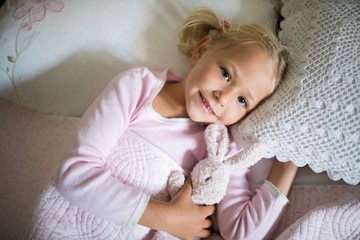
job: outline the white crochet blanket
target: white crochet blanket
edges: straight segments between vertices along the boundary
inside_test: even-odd
[[[58,191],[54,185],[49,185],[43,193],[36,209],[30,239],[136,239],[151,239],[154,233],[154,231],[142,226],[138,225],[131,229],[116,225],[82,210],[65,199]],[[178,171],[183,172],[182,168],[178,165],[164,153],[144,139],[129,130],[124,136],[116,145],[112,152],[106,160],[106,168],[111,170],[113,177],[118,178],[121,182],[139,189],[143,190],[154,198],[160,200],[166,201],[170,200],[167,188],[168,177],[172,171]]]
[[[285,19],[281,24],[280,38],[283,44],[288,47],[291,54],[287,73],[284,80],[275,94],[239,124],[234,126],[232,130],[239,145],[254,145],[265,146],[266,149],[254,149],[264,157],[277,156],[278,160],[285,161],[292,160],[297,166],[303,166],[307,164],[316,172],[326,171],[331,179],[336,180],[343,178],[348,184],[356,184],[360,182],[360,55],[360,1],[356,0],[283,0],[282,13]]]

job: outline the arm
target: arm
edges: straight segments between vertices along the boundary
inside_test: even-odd
[[[289,164],[284,164],[275,160],[270,171],[268,178],[254,193],[250,189],[248,178],[250,170],[246,169],[232,173],[227,193],[223,200],[219,204],[217,210],[218,223],[221,234],[226,239],[265,239],[281,216],[283,210],[288,201],[284,193],[286,194],[295,176],[297,168]],[[270,180],[275,182],[270,182]]]
[[[97,216],[101,217],[119,225],[126,226],[136,224],[149,199],[147,195],[124,184],[112,176],[110,171],[106,167],[106,159],[113,147],[127,128],[132,114],[135,110],[144,93],[141,86],[142,82],[141,76],[142,72],[138,71],[127,71],[113,79],[103,92],[86,112],[81,121],[73,143],[66,159],[59,169],[56,185],[60,193],[64,196],[71,202],[81,208]]]

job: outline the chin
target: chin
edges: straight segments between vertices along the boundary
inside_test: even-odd
[[[210,122],[199,116],[194,115],[196,116],[189,115],[189,118],[194,122],[206,124],[209,124],[213,122]]]

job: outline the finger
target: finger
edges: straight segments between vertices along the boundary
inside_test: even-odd
[[[203,213],[206,215],[204,216],[209,216],[215,213],[216,209],[215,205],[209,205],[207,206],[203,206]]]
[[[191,194],[192,190],[191,181],[188,179],[187,179],[184,184],[182,188],[182,191],[187,193],[190,194]]]
[[[203,238],[207,238],[210,237],[211,233],[211,230],[207,229],[202,229],[200,232],[199,237]]]
[[[185,186],[192,188],[192,184],[191,179],[189,176],[188,178],[186,178],[184,185]]]
[[[184,238],[184,240],[192,240],[194,238],[192,237],[188,237]]]
[[[209,228],[213,225],[213,221],[212,218],[209,217],[205,219],[204,224],[202,227],[205,228]]]

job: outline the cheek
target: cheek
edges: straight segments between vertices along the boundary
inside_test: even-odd
[[[226,113],[225,115],[224,113],[223,121],[225,125],[230,125],[234,123],[235,123],[241,119],[245,116],[246,112],[245,108],[244,108],[237,106],[235,107],[229,108]]]
[[[186,79],[186,85],[185,83],[186,88],[185,91],[190,91],[194,88],[195,88],[198,83],[199,79],[199,78],[198,74],[194,71],[190,72],[192,73],[189,73]]]

